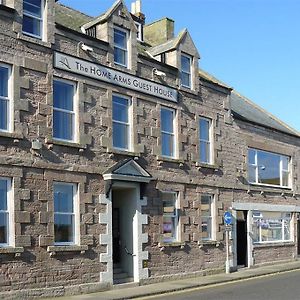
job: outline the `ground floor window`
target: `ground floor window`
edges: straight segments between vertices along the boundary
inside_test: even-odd
[[[2,246],[6,246],[10,245],[10,240],[11,236],[9,236],[9,224],[9,220],[11,216],[11,200],[12,200],[10,195],[11,191],[11,180],[9,179],[4,178],[0,178],[0,247]]]
[[[292,240],[291,231],[291,224],[292,214],[285,212],[270,212],[255,211],[253,214],[253,243],[261,243],[290,241]]]
[[[163,192],[162,194],[163,210],[163,242],[174,242],[178,241],[178,219],[177,198],[177,193],[173,192]]]
[[[205,240],[212,240],[214,239],[213,222],[213,215],[214,217],[213,210],[213,199],[214,199],[212,195],[201,195],[201,225],[202,239]]]

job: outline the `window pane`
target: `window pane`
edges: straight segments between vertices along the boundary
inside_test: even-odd
[[[23,8],[24,12],[29,13],[37,17],[41,17],[41,0],[25,0],[23,4]]]
[[[126,66],[127,65],[126,58],[126,54],[127,52],[119,48],[116,48],[115,46],[114,51],[114,62],[115,62],[122,65]]]
[[[113,146],[118,148],[127,149],[128,149],[128,126],[124,124],[116,123],[114,121],[113,126]]]
[[[55,226],[54,224],[55,238],[55,242],[74,242],[74,219],[73,215],[63,215],[55,214],[54,218]]]
[[[73,201],[74,197],[73,192],[73,186],[71,185],[55,185],[54,192],[54,211],[57,212],[66,212],[73,213],[74,209],[73,205],[74,205]]]
[[[183,86],[190,87],[190,75],[186,73],[182,72],[181,75],[181,82]]]
[[[174,155],[174,136],[169,134],[163,133],[162,134],[162,155],[167,156],[173,157]]]
[[[190,73],[190,68],[191,62],[190,58],[187,57],[182,55],[181,58],[181,70],[185,72],[186,73]]]
[[[8,85],[9,73],[9,69],[5,67],[1,67],[0,65],[0,96],[4,97],[8,97]]]
[[[8,213],[6,213],[0,212],[0,244],[7,244],[8,242],[7,238],[8,236]]]
[[[288,170],[289,168],[289,157],[283,156],[281,157],[282,161],[282,169],[284,170]]]
[[[173,125],[174,117],[174,111],[162,108],[161,111],[161,130],[166,132],[173,133],[174,131],[174,123]]]
[[[73,140],[73,128],[74,118],[73,114],[54,110],[53,113],[53,119],[54,117],[53,124],[53,137],[58,138],[66,140]]]
[[[201,216],[205,216],[210,217],[211,215],[211,196],[207,195],[202,195],[201,198]]]
[[[280,185],[280,155],[271,153],[260,151],[257,152],[258,166],[258,182],[260,183],[276,185]]]
[[[248,152],[248,162],[251,164],[256,164],[255,158],[256,152],[255,150],[251,149],[249,149]]]
[[[4,130],[8,130],[8,101],[0,98],[0,129]]]
[[[290,220],[284,220],[284,240],[291,240],[290,225]]]
[[[211,233],[212,231],[211,226],[212,228],[211,223],[211,218],[203,218],[202,216],[201,228],[202,234],[202,238],[205,239],[211,239]]]
[[[114,32],[114,44],[124,49],[127,49],[126,40],[126,33],[122,31],[115,29]]]
[[[7,196],[8,190],[7,181],[5,180],[0,180],[0,211],[3,210],[7,210]]]
[[[128,100],[126,99],[114,96],[113,99],[113,120],[119,121],[123,122],[128,123]]]
[[[249,165],[248,168],[248,181],[254,183],[256,183],[256,167],[254,166]]]
[[[54,107],[71,111],[73,111],[73,106],[74,90],[74,86],[60,81],[54,81],[53,85],[54,93],[53,98],[54,96]]]
[[[209,141],[210,139],[209,133],[210,129],[210,123],[209,121],[204,119],[200,119],[199,124],[200,129],[199,131],[200,137],[198,137],[202,140]]]
[[[25,33],[29,33],[39,37],[41,36],[41,21],[35,18],[30,17],[23,15],[23,30]]]
[[[282,186],[289,186],[289,172],[287,172],[283,171],[282,174]]]
[[[200,144],[200,162],[206,163],[210,163],[210,144],[206,142],[201,141]]]
[[[177,197],[175,193],[162,193],[163,211],[163,231],[164,241],[167,242],[171,242],[175,240],[176,240],[177,223],[176,204],[176,197]]]

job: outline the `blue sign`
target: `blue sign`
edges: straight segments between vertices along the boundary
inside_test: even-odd
[[[232,214],[228,211],[225,212],[223,218],[224,216],[224,221],[225,225],[230,225],[232,222]]]

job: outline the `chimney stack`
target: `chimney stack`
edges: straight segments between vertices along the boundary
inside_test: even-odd
[[[131,4],[131,14],[135,16],[140,19],[140,20],[144,22],[145,20],[145,15],[143,14],[141,10],[142,10],[141,0],[136,0],[132,3]]]

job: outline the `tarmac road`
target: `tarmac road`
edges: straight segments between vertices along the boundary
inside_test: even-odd
[[[170,293],[165,295],[140,298],[137,299],[142,300],[208,300],[300,300],[300,269],[279,274],[272,275],[268,275],[258,278],[248,279],[233,283],[229,283],[219,284],[207,287],[197,288],[192,290]]]

